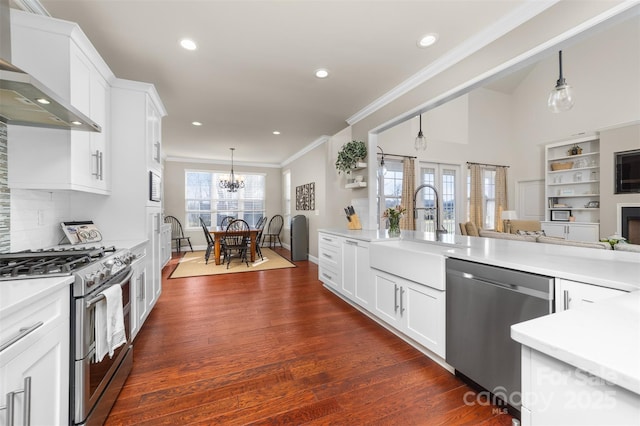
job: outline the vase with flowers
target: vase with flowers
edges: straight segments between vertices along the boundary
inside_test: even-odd
[[[395,207],[391,207],[386,209],[383,214],[383,217],[388,219],[389,223],[389,229],[388,227],[389,236],[396,236],[400,235],[400,225],[399,223],[403,213],[407,210],[399,204]]]

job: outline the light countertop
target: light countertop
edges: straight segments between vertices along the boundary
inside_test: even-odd
[[[640,290],[600,301],[591,305],[565,311],[513,325],[511,329],[511,337],[518,342],[566,363],[579,368],[640,395]]]
[[[73,276],[63,276],[59,277],[41,278],[0,281],[0,319],[8,316],[15,312],[22,310],[28,305],[57,291],[62,287],[71,285],[74,280]]]
[[[390,238],[385,230],[362,230],[322,229],[321,232],[374,243],[383,243],[387,241],[405,241],[426,243],[425,252],[433,252],[434,246],[441,247],[441,253],[447,257],[487,264],[512,269],[628,291],[640,290],[640,253],[626,252],[518,241],[479,237],[471,237],[452,234],[441,234],[436,237],[433,233],[402,230],[400,237]]]

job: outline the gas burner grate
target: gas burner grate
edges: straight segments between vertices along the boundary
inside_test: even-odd
[[[59,249],[33,250],[4,254],[0,254],[0,279],[8,279],[30,277],[70,275],[75,271],[92,263],[116,251],[115,247],[79,247]]]

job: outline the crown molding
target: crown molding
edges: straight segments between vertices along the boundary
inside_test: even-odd
[[[305,147],[290,157],[284,160],[280,165],[280,167],[284,167],[307,153],[330,140],[331,136],[323,135],[310,144]]]
[[[426,67],[386,93],[350,117],[346,121],[349,125],[353,125],[427,81],[501,37],[556,4],[560,0],[547,0],[543,1],[531,0],[526,3],[476,35],[466,40]]]
[[[177,162],[199,164],[217,164],[221,165],[230,166],[231,162],[227,160],[209,159],[182,157],[167,156],[165,160],[167,162]],[[239,162],[234,160],[234,166],[254,167],[269,168],[279,168],[283,167],[279,164],[273,163],[243,162]]]

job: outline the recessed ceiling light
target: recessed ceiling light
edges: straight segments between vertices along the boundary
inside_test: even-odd
[[[202,126],[202,123],[197,121],[193,121],[192,124],[194,126]]]
[[[48,99],[44,98],[39,98],[35,100],[41,104],[46,105],[50,104],[50,101]]]
[[[82,125],[82,123],[78,121],[71,121],[71,124],[78,126]]]
[[[315,76],[322,79],[327,78],[329,75],[329,73],[327,69],[321,68],[322,69],[317,69],[315,72]]]
[[[272,132],[274,135],[280,135],[281,133],[282,132],[276,130]]]
[[[195,50],[197,49],[197,45],[196,44],[193,40],[184,38],[180,42],[180,44],[184,49],[189,50]]]
[[[431,33],[423,36],[417,43],[418,46],[422,48],[428,47],[434,44],[438,39],[438,34],[436,33]]]

